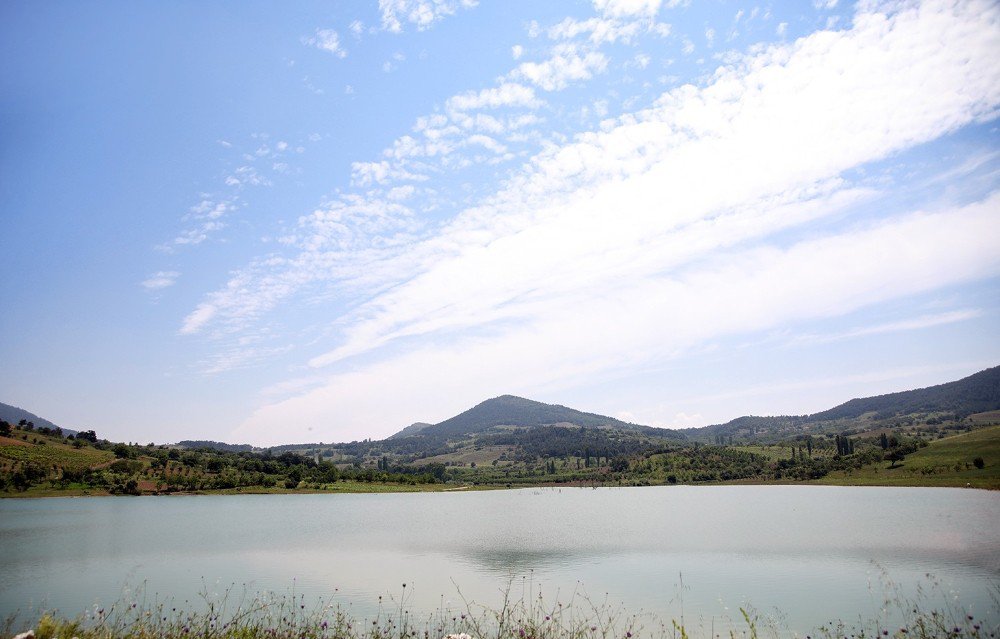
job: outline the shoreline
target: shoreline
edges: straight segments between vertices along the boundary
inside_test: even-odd
[[[469,485],[451,486],[444,484],[425,486],[415,490],[411,485],[373,484],[369,486],[350,486],[342,488],[303,488],[299,489],[275,488],[260,488],[159,492],[147,492],[137,495],[112,494],[106,490],[72,489],[53,489],[31,490],[17,493],[5,492],[0,494],[0,500],[67,498],[113,497],[230,496],[248,495],[371,494],[444,493],[494,491],[500,490],[573,488],[578,489],[673,487],[769,486],[836,487],[859,488],[869,487],[888,488],[959,489],[980,490],[991,492],[1000,491],[1000,486],[992,485],[924,484],[891,482],[877,483],[862,483],[836,482],[817,480],[801,482],[789,481],[757,481],[735,481],[674,484],[627,484],[571,482],[561,483],[542,483],[511,486],[499,485]]]

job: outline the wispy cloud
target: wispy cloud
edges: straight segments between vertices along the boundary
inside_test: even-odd
[[[581,51],[577,46],[565,45],[557,48],[550,58],[541,62],[524,62],[511,74],[515,78],[526,80],[547,91],[560,90],[566,88],[570,82],[590,79],[594,74],[603,72],[607,67],[609,58],[597,51]]]
[[[659,10],[663,0],[593,0],[594,7],[600,12],[614,17],[631,16],[654,16]],[[668,4],[676,4],[676,2],[668,2]]]
[[[948,312],[928,315],[891,322],[855,328],[850,330],[826,334],[813,334],[797,336],[790,341],[790,345],[825,343],[896,332],[919,330],[952,323],[970,320],[982,316],[982,311],[975,309],[963,309]]]
[[[478,4],[478,0],[379,0],[379,8],[381,13],[382,25],[384,29],[394,33],[401,33],[404,29],[405,23],[415,26],[419,30],[425,30],[430,28],[437,22],[446,17],[456,14],[459,9],[466,9],[474,7]]]
[[[160,271],[153,274],[142,282],[142,286],[149,291],[158,291],[174,285],[181,274],[176,271]]]
[[[303,44],[328,52],[342,59],[347,57],[347,52],[341,42],[339,34],[335,30],[329,29],[317,29],[313,36],[303,37],[302,40]]]

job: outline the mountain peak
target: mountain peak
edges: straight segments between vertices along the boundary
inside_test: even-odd
[[[607,416],[579,411],[565,406],[545,403],[509,394],[505,394],[488,399],[453,417],[434,425],[415,430],[411,426],[390,437],[397,438],[417,434],[427,436],[448,438],[481,433],[500,426],[527,428],[556,425],[570,425],[589,428],[606,428],[662,434],[659,429],[631,424]]]

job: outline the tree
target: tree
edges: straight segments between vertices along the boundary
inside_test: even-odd
[[[983,469],[985,465],[984,459],[981,457],[976,457],[973,461],[974,466],[978,469]]]
[[[12,432],[12,426],[7,422],[3,420],[0,420],[0,436],[9,436]]]

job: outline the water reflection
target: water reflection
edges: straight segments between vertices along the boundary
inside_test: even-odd
[[[782,611],[793,628],[807,629],[838,616],[852,619],[878,609],[884,580],[912,589],[929,572],[941,578],[944,588],[1000,618],[989,596],[1000,574],[1000,495],[983,491],[776,486],[772,487],[680,487],[601,490],[579,489],[388,495],[297,495],[210,497],[60,499],[0,502],[0,604],[0,616],[28,606],[46,605],[73,614],[97,602],[106,603],[121,597],[123,585],[180,600],[195,600],[202,590],[296,591],[311,597],[334,598],[362,614],[375,612],[379,596],[399,598],[405,582],[412,610],[431,611],[466,600],[495,605],[506,588],[556,599],[578,594],[670,618],[679,616],[682,601],[686,616],[711,622],[748,604]]]
[[[544,550],[506,547],[508,548],[479,548],[463,553],[465,560],[484,572],[509,576],[529,574],[533,571],[546,571],[556,566],[587,563],[592,562],[593,558],[579,552],[564,550],[546,549]]]

